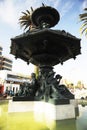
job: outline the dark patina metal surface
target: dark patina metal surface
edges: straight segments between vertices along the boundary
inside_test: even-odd
[[[15,37],[11,39],[11,52],[9,52],[15,56],[15,58],[20,58],[29,64],[30,63],[39,66],[39,74],[37,79],[35,78],[35,74],[32,78],[32,82],[29,84],[23,84],[23,86],[21,86],[19,91],[17,95],[13,98],[14,102],[16,100],[24,100],[22,101],[29,100],[44,100],[47,102],[51,100],[55,104],[60,104],[61,100],[63,102],[69,103],[69,100],[67,99],[74,99],[74,95],[69,91],[65,85],[60,85],[60,79],[63,78],[59,75],[55,75],[55,73],[53,70],[53,66],[54,66],[60,63],[63,64],[63,62],[64,62],[72,58],[76,59],[76,56],[80,54],[80,48],[81,50],[80,43],[80,39],[68,33],[63,30],[53,30],[49,28],[52,27],[57,24],[60,18],[59,14],[56,9],[53,8],[48,6],[44,6],[44,7],[37,8],[32,14],[31,17],[32,21],[35,26],[35,27],[32,31],[32,29],[21,35]]]
[[[39,30],[35,32],[36,31],[30,32],[28,32],[11,39],[12,44],[11,45],[11,54],[15,55],[17,57],[15,58],[20,58],[27,62],[30,62],[36,65],[49,65],[53,66],[63,62],[69,59],[73,58],[75,59],[78,54],[79,56],[80,52],[80,39],[79,39],[74,36],[70,34],[65,32],[65,31],[54,30],[48,29],[47,28],[45,29]]]

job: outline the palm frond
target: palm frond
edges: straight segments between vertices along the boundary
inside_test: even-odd
[[[33,8],[31,6],[31,10],[33,13]]]
[[[85,21],[87,21],[87,18],[84,18],[82,19],[79,20],[84,22]]]
[[[84,32],[86,36],[87,34],[87,8],[84,9],[85,13],[79,15],[80,21],[83,22],[81,27],[80,30],[83,35]]]
[[[26,10],[27,13],[30,14],[29,10]]]
[[[25,31],[28,27],[29,28],[28,24],[26,24],[24,29]]]
[[[83,34],[87,29],[87,27],[83,28],[81,28],[81,33]]]
[[[22,12],[22,17],[21,15],[19,19],[19,23],[22,29],[23,27],[24,29],[24,30],[28,28],[28,29],[32,29],[32,27],[36,27],[33,23],[31,19],[31,15],[33,11],[33,8],[31,6],[31,12],[28,10],[27,10],[24,12]],[[32,26],[31,27],[31,25],[32,25]]]
[[[27,13],[26,12],[22,12],[22,14],[27,15]]]
[[[87,8],[84,8],[84,11],[87,11]]]
[[[24,29],[25,31],[28,27],[29,28],[28,24],[23,23],[23,25],[22,23],[20,27]]]
[[[82,14],[78,15],[80,16],[80,19],[87,18],[87,13]]]
[[[31,18],[29,17],[23,16],[19,18],[19,22],[21,20],[26,20],[24,19],[28,20]]]

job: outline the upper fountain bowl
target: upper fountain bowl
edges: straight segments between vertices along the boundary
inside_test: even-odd
[[[38,8],[35,10],[34,11],[31,16],[32,21],[34,25],[39,26],[44,26],[45,23],[49,28],[54,26],[59,22],[60,18],[60,16],[57,10],[49,6],[43,6],[39,8]]]

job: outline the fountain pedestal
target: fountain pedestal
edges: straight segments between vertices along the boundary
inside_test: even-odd
[[[35,122],[36,127],[38,124],[38,122],[43,129],[43,124],[50,130],[63,130],[64,128],[68,130],[70,130],[71,127],[74,130],[76,130],[76,118],[78,115],[78,105],[76,100],[71,100],[73,99],[67,101],[69,101],[66,105],[64,101],[64,105],[63,103],[62,105],[63,101],[61,102],[60,100],[61,104],[55,105],[54,104],[42,101],[14,101],[10,100],[9,102],[8,115],[13,114],[12,117],[15,118],[15,116],[21,113],[22,114],[23,112],[23,117],[24,119],[24,115],[31,116],[32,120],[33,118],[33,122]],[[23,123],[26,123],[26,119],[25,122],[23,119]],[[33,125],[35,124],[32,124],[32,126]],[[27,122],[29,123],[29,121]],[[39,130],[39,128],[37,129]],[[35,130],[37,130],[36,128]],[[31,121],[30,122],[31,123]]]
[[[34,113],[34,117],[36,121],[41,119],[41,118],[43,119],[44,117],[46,121],[47,120],[50,119],[55,121],[60,120],[71,119],[75,119],[78,115],[77,111],[78,109],[78,105],[76,100],[74,100],[70,99],[72,100],[65,99],[67,100],[62,99],[64,100],[59,100],[59,104],[55,105],[54,104],[42,101],[23,101],[25,102],[21,101],[20,102],[18,101],[11,101],[10,99],[9,104],[8,112],[10,113],[19,112],[30,112],[30,111]],[[40,118],[38,117],[39,115],[40,117]]]

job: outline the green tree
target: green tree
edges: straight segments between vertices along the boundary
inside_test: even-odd
[[[79,17],[81,22],[83,22],[83,23],[80,29],[82,34],[85,33],[86,37],[87,35],[87,8],[84,8],[84,13],[80,14]]]
[[[28,27],[28,30],[33,30],[31,29],[36,27],[33,23],[31,17],[32,11],[33,13],[33,8],[31,6],[31,12],[28,10],[27,9],[24,13],[23,11],[22,14],[19,19],[19,23],[22,29],[23,27],[24,29],[25,31]]]

